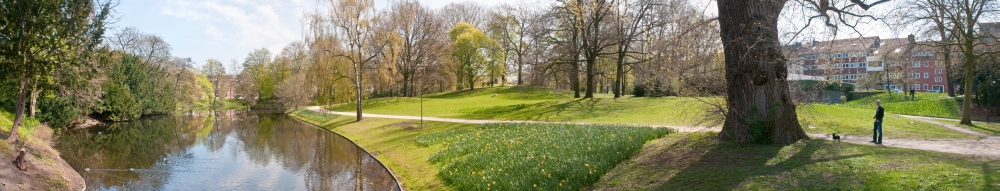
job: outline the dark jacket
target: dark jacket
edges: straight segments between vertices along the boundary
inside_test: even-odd
[[[877,109],[876,113],[874,117],[877,121],[882,121],[882,120],[884,116],[884,108],[880,106]]]

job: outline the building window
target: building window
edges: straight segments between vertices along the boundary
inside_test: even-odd
[[[910,67],[920,67],[920,62],[914,62],[910,64]]]
[[[929,78],[929,73],[925,72],[924,74],[923,72],[923,78],[925,79]]]
[[[929,90],[929,85],[928,84],[924,84],[923,87],[924,90]]]
[[[929,67],[929,62],[928,61],[924,61],[923,63],[923,67]]]
[[[910,73],[910,74],[909,78],[914,79],[918,79],[920,78],[920,74],[918,73]]]
[[[935,69],[935,74],[942,74],[943,73],[943,69]]]
[[[935,82],[942,82],[942,78],[940,77],[936,77],[934,78]]]
[[[920,90],[920,84],[911,84],[910,87],[911,90]]]

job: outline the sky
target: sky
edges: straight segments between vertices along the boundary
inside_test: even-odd
[[[200,67],[208,59],[217,59],[227,65],[234,59],[241,63],[248,54],[255,49],[266,48],[274,55],[279,54],[285,45],[303,38],[303,17],[306,13],[329,9],[314,0],[136,0],[122,0],[116,8],[115,21],[108,35],[127,27],[133,27],[142,33],[158,35],[172,46],[172,56],[192,59],[196,67]],[[520,2],[544,4],[552,0],[477,0],[481,5],[494,6],[501,3],[516,3]],[[689,0],[694,6],[703,7],[705,14],[714,15],[717,10],[713,0]],[[460,2],[469,0],[417,0],[425,5],[436,9],[453,2]],[[898,33],[888,33],[884,31],[865,31],[866,36],[875,35],[890,37],[906,36]],[[386,7],[388,0],[376,0],[376,7],[380,9]],[[839,36],[836,38],[846,38],[849,36]]]
[[[256,49],[266,48],[275,56],[288,44],[303,38],[302,18],[306,13],[329,8],[324,6],[317,6],[317,0],[121,0],[115,10],[116,18],[108,35],[127,27],[133,27],[142,33],[158,35],[171,45],[173,56],[192,59],[199,68],[208,59],[217,59],[228,65],[233,58],[242,63],[247,54]],[[432,8],[439,8],[453,2],[461,2],[467,0],[424,0],[419,2]],[[477,2],[486,5],[493,5],[504,2],[514,2],[514,0],[490,0]],[[376,0],[376,7],[386,7],[387,0]]]

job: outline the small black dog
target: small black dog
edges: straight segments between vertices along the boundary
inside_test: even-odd
[[[839,143],[841,140],[841,136],[840,136],[835,133],[832,135],[832,136],[834,140],[838,141]]]

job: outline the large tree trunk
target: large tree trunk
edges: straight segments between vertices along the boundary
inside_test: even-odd
[[[971,98],[973,94],[972,89],[972,84],[974,80],[974,69],[973,63],[975,63],[977,59],[972,51],[972,45],[974,45],[974,42],[967,42],[966,45],[968,45],[964,52],[965,58],[965,69],[966,71],[964,80],[965,82],[964,86],[963,104],[961,112],[962,117],[961,118],[960,124],[972,125],[971,120]]]
[[[720,15],[719,19],[725,56],[727,88],[727,102],[728,110],[723,128],[720,134],[722,138],[742,143],[770,143],[785,144],[808,138],[797,119],[795,107],[789,96],[785,59],[782,55],[777,32],[777,19],[786,0],[718,0],[718,6]]]
[[[15,111],[15,116],[9,136],[7,140],[9,142],[15,142],[18,138],[18,130],[23,121],[24,114],[25,100],[29,91],[28,88],[29,77],[21,77],[19,84],[19,92],[17,96],[17,99]]]

